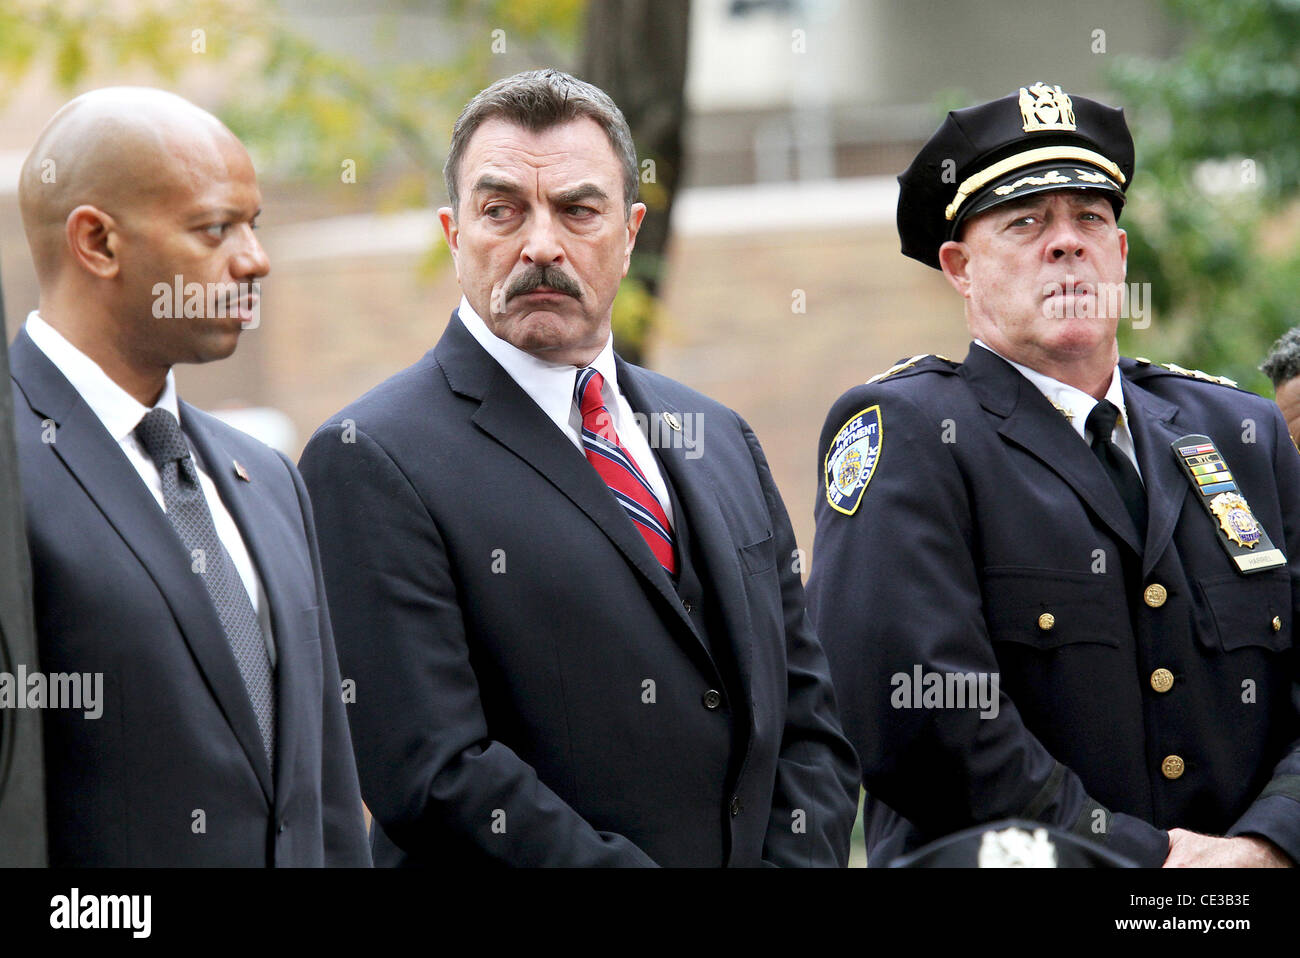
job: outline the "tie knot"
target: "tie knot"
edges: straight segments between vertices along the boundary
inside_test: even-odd
[[[603,377],[595,368],[588,367],[578,371],[575,388],[575,400],[584,419],[602,408],[604,404],[601,394],[603,387]]]
[[[1110,442],[1120,412],[1117,407],[1106,399],[1102,399],[1096,404],[1088,415],[1085,423],[1086,429],[1092,433],[1094,442]]]
[[[189,449],[177,420],[167,409],[156,407],[148,412],[141,420],[134,430],[135,435],[155,464],[160,470],[169,463],[187,458],[190,453]]]

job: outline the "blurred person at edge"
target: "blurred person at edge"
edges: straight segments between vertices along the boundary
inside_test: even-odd
[[[1300,326],[1289,330],[1277,341],[1260,368],[1270,379],[1275,389],[1275,400],[1282,413],[1293,441],[1300,444]]]

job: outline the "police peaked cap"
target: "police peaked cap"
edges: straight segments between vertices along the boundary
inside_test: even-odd
[[[951,112],[899,179],[897,222],[903,254],[939,269],[938,247],[955,236],[963,221],[996,205],[1036,193],[1064,189],[1094,190],[1106,194],[1119,216],[1134,169],[1134,145],[1122,111],[1083,97],[1071,97],[1060,89],[1040,82],[998,100]]]

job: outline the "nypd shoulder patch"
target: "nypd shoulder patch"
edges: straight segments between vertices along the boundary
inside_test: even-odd
[[[880,456],[883,436],[882,420],[879,405],[873,405],[851,416],[832,440],[824,462],[824,480],[828,504],[838,512],[851,516],[857,511],[866,488],[871,479]]]

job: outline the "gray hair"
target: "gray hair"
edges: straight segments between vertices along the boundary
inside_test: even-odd
[[[1300,374],[1300,326],[1287,331],[1274,345],[1270,353],[1259,368],[1270,378],[1275,388]]]
[[[623,169],[625,210],[629,212],[638,195],[637,157],[630,130],[622,113],[609,96],[597,87],[558,70],[546,69],[524,72],[496,81],[476,95],[466,106],[455,123],[443,173],[450,204],[454,214],[458,212],[459,194],[459,166],[468,143],[479,126],[486,120],[498,118],[535,132],[585,117],[593,120],[604,130]]]

